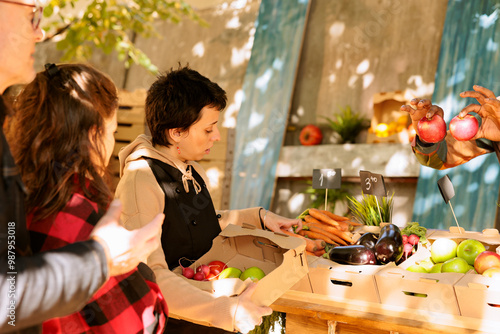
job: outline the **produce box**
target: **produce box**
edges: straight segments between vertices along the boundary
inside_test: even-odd
[[[392,264],[374,274],[380,297],[381,304],[397,306],[410,309],[415,309],[421,312],[443,313],[455,315],[460,315],[458,304],[453,285],[465,275],[460,273],[417,273],[406,270],[407,267],[431,256],[429,251],[423,247],[419,247],[419,250],[407,260],[398,266]]]
[[[305,252],[305,241],[299,238],[291,237],[286,235],[258,229],[252,226],[243,227],[230,224],[214,239],[211,249],[190,267],[194,267],[216,260],[225,262],[228,267],[236,267],[243,271],[250,267],[256,266],[262,269],[266,275],[258,283],[252,299],[255,303],[266,306],[270,305],[308,273],[308,267]],[[228,278],[210,281],[198,281],[181,276],[187,281],[203,290],[208,291],[218,296],[224,295],[229,296],[240,294],[251,281],[249,279],[244,282],[238,278]],[[179,274],[182,269],[178,267],[173,271]]]
[[[480,275],[474,272],[469,272],[462,277],[454,286],[455,293],[457,298],[460,311],[462,316],[492,320],[497,321],[500,319],[500,280]],[[451,231],[446,231],[436,230],[429,236],[434,240],[438,238],[451,238],[459,243],[460,241],[468,239],[475,239],[482,242],[486,249],[495,252],[500,243],[500,235],[497,229],[487,229],[480,232],[460,231],[456,228],[451,228]]]
[[[308,261],[309,271],[308,275],[292,288],[292,290],[307,292],[329,296],[332,299],[340,301],[358,300],[373,303],[380,303],[380,300],[374,276],[375,273],[386,266],[376,265],[345,265],[337,263],[321,257],[307,256]]]

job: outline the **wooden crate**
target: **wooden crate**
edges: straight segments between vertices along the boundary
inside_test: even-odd
[[[136,139],[137,136],[146,132],[144,105],[146,96],[146,90],[140,89],[133,91],[120,90],[118,94],[119,96],[119,105],[117,113],[117,130],[115,134],[115,147],[109,163],[109,169],[112,175],[112,190],[115,190],[119,180],[119,165],[118,154],[121,148],[126,146]]]

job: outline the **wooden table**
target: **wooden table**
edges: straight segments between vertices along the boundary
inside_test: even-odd
[[[472,333],[500,333],[500,322],[490,322],[477,319],[448,315],[436,315],[431,317],[419,315],[417,310],[393,310],[386,307],[370,305],[366,306],[359,304],[332,301],[329,297],[310,293],[290,290],[271,305],[273,310],[286,313],[286,334],[302,334],[365,333],[369,334],[408,333],[430,334],[439,333],[461,334]]]

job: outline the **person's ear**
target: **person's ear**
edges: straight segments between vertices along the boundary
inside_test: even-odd
[[[173,129],[169,129],[168,132],[169,136],[175,143],[179,143],[180,142],[182,133],[179,128],[175,128]]]

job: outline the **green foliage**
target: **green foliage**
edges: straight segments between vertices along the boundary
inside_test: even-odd
[[[312,208],[321,208],[331,212],[335,211],[336,204],[339,202],[344,202],[347,206],[347,196],[349,195],[348,186],[342,184],[340,189],[328,189],[327,200],[327,206],[325,209],[325,203],[326,189],[316,189],[312,188],[312,182],[309,181],[310,186],[302,193],[309,194],[312,201],[309,206]]]
[[[44,10],[44,16],[48,18],[42,21],[43,27],[47,32],[47,40],[63,38],[57,41],[57,48],[65,51],[61,61],[83,61],[90,58],[95,48],[101,49],[107,54],[115,51],[119,60],[123,62],[127,68],[134,63],[140,65],[153,74],[158,73],[158,68],[154,65],[146,54],[135,45],[135,36],[139,35],[148,38],[152,36],[162,38],[155,28],[155,21],[160,20],[169,21],[173,23],[179,23],[182,17],[186,17],[204,26],[208,25],[195,12],[191,7],[182,0],[172,1],[146,0],[123,1],[111,0],[93,0],[81,11],[76,10],[76,2],[83,3],[84,1],[51,0]]]
[[[357,222],[371,226],[378,226],[382,222],[391,222],[393,203],[393,199],[394,193],[389,197],[383,197],[380,201],[375,195],[362,195],[362,199],[360,202],[352,196],[348,196],[347,198],[349,202],[348,205],[351,213]],[[380,208],[380,215],[379,212],[379,206]]]
[[[353,112],[350,106],[346,106],[344,109],[340,108],[341,113],[337,114],[333,120],[327,117],[325,117],[333,131],[339,134],[341,144],[346,143],[355,143],[356,138],[360,132],[369,128],[370,126],[370,121],[359,113]]]
[[[418,222],[410,222],[401,230],[401,234],[410,236],[408,235],[414,234],[420,237],[422,243],[426,238],[427,229],[425,227],[421,226],[420,226]]]
[[[277,325],[278,323],[281,327],[281,334],[285,334],[285,313],[283,313],[274,311],[271,315],[263,317],[263,321],[261,325],[260,326],[256,326],[253,330],[248,333],[251,334],[267,334],[272,330],[274,331],[276,323]]]

